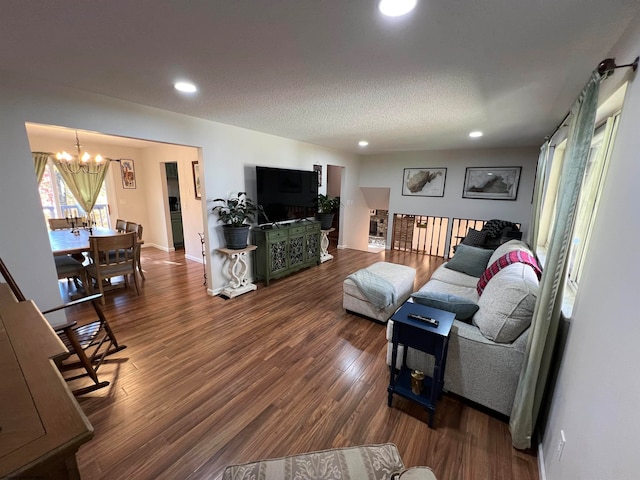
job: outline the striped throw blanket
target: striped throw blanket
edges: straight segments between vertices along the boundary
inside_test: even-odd
[[[478,281],[476,289],[480,297],[490,279],[497,274],[500,270],[513,263],[523,263],[530,266],[534,271],[539,279],[541,278],[542,272],[535,258],[527,252],[522,250],[516,250],[507,253],[496,260],[486,269]]]

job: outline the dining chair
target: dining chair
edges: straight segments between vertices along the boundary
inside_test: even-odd
[[[58,279],[62,279],[73,280],[77,289],[79,287],[78,278],[86,289],[87,281],[87,277],[85,267],[82,262],[68,255],[60,255],[58,256],[54,256],[54,258]]]
[[[125,220],[121,219],[117,219],[116,222],[115,230],[121,233],[127,232],[126,231],[126,226],[127,222]]]
[[[52,230],[70,229],[72,227],[71,226],[67,218],[49,218],[48,221],[49,229]]]
[[[97,372],[107,356],[111,355],[126,348],[126,345],[119,344],[99,304],[100,293],[82,298],[42,312],[43,315],[68,308],[79,310],[84,305],[90,302],[93,308],[88,321],[84,320],[80,323],[73,321],[63,325],[54,327],[55,332],[60,338],[68,349],[70,354],[68,358],[57,362],[58,369],[62,372],[84,369],[85,373],[64,378],[69,381],[87,376],[93,381],[92,385],[73,390],[74,395],[81,395],[108,386],[111,382],[99,380]],[[0,274],[8,285],[17,301],[21,302],[27,300],[0,257]],[[82,311],[83,315],[92,310],[85,307]]]
[[[106,236],[90,236],[90,263],[86,268],[88,279],[88,286],[90,293],[94,293],[95,289],[93,280],[95,280],[100,293],[104,294],[105,282],[114,277],[123,276],[126,288],[129,284],[128,277],[132,274],[136,292],[139,296],[139,289],[136,271],[137,266],[135,250],[136,246],[136,232],[130,232]],[[101,299],[103,306],[105,303],[104,295]]]
[[[126,229],[127,232],[136,232],[137,236],[136,249],[136,259],[138,272],[139,272],[142,279],[145,280],[146,279],[143,272],[141,264],[141,248],[142,242],[143,226],[137,223],[131,222],[127,222]]]

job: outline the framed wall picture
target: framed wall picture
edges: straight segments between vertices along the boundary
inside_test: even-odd
[[[124,190],[125,189],[136,189],[136,180],[134,164],[134,160],[130,159],[120,159],[121,174],[122,180]]]
[[[447,168],[405,168],[403,174],[403,178],[402,195],[407,196],[443,197],[446,177]]]
[[[192,170],[194,186],[195,197],[196,199],[200,199],[202,198],[201,191],[199,171],[199,162],[197,161],[192,161]]]
[[[511,200],[516,200],[521,172],[521,167],[468,167],[466,171],[462,197],[474,199]]]

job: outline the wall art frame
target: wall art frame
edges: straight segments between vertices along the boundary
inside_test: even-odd
[[[445,189],[447,168],[438,168],[427,167],[423,168],[404,168],[403,175],[402,196],[408,196],[437,197],[443,197]]]
[[[123,187],[125,189],[136,189],[136,181],[134,161],[133,159],[121,159],[120,162],[121,175]]]
[[[467,167],[466,170],[462,198],[497,200],[506,200],[515,201],[517,197],[522,167]]]
[[[202,197],[200,181],[199,168],[199,161],[192,161],[192,171],[194,187],[194,193],[196,199],[201,199]]]

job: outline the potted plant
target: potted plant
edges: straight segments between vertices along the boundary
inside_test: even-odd
[[[330,229],[332,224],[335,213],[340,206],[340,200],[336,197],[332,197],[322,194],[318,194],[318,211],[316,214],[316,219],[320,221],[322,230],[326,230]]]
[[[218,198],[212,201],[222,203],[212,208],[212,212],[218,215],[219,221],[224,223],[223,228],[227,248],[232,249],[242,249],[247,247],[248,232],[251,225],[245,222],[251,222],[255,219],[255,215],[260,208],[246,195],[246,192],[239,192],[238,194],[227,199]]]

